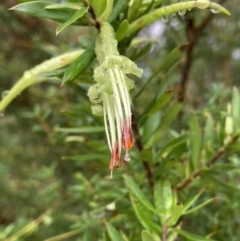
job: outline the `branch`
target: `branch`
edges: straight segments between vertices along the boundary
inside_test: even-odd
[[[201,167],[194,172],[187,178],[180,183],[176,188],[177,191],[180,191],[186,187],[196,178],[202,174],[202,173],[205,169],[205,167],[207,167],[209,168],[213,166],[217,160],[225,154],[226,150],[226,148],[235,143],[238,139],[240,135],[235,135],[237,136],[233,136],[228,143],[221,147],[217,153],[208,161],[204,167]]]
[[[143,145],[141,140],[141,136],[140,136],[138,127],[136,122],[135,121],[134,114],[132,115],[133,119],[132,127],[135,139],[136,145],[140,153],[143,149]],[[147,161],[145,160],[144,159],[142,163],[145,171],[146,177],[148,181],[149,185],[151,189],[153,188],[152,175],[151,169]]]
[[[186,50],[185,55],[185,63],[183,67],[179,85],[177,89],[178,93],[178,101],[180,102],[184,102],[185,98],[186,87],[189,77],[190,70],[193,62],[192,59],[192,54],[197,42],[203,31],[212,19],[213,19],[214,15],[210,12],[208,15],[202,22],[198,27],[194,27],[193,19],[188,19],[186,28],[189,44]],[[220,0],[218,4],[222,4],[228,0]]]

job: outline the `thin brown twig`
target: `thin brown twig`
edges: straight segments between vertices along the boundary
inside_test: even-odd
[[[215,16],[211,13],[209,13],[207,17],[203,20],[201,24],[197,27],[194,26],[193,19],[187,19],[187,23],[186,28],[189,44],[186,50],[185,55],[185,61],[184,65],[182,69],[182,73],[181,75],[180,82],[177,89],[178,93],[178,101],[180,102],[184,102],[185,98],[186,86],[188,82],[189,78],[190,70],[192,66],[193,61],[192,60],[192,54],[197,42],[201,35],[201,34],[206,27],[213,18]],[[220,0],[218,4],[222,4],[228,0]]]
[[[140,153],[143,149],[143,146],[139,132],[139,130],[136,122],[135,121],[134,115],[131,117],[133,117],[133,121],[132,126],[133,132],[135,139],[136,145]],[[152,173],[151,169],[147,161],[145,160],[144,159],[142,163],[146,174],[146,177],[148,181],[149,185],[151,189],[153,188]]]
[[[224,155],[225,153],[226,148],[232,144],[233,144],[239,139],[239,135],[235,135],[237,136],[233,136],[229,142],[225,145],[221,147],[217,153],[208,161],[204,167],[201,167],[194,172],[187,178],[180,183],[176,188],[177,191],[180,191],[185,188],[194,180],[199,176],[200,176],[205,169],[205,167],[209,167],[208,168],[212,167],[218,159]]]

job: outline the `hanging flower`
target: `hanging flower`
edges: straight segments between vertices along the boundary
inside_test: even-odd
[[[95,51],[100,65],[94,70],[94,79],[96,83],[89,88],[88,95],[92,104],[92,112],[96,115],[103,115],[107,139],[111,155],[109,166],[110,172],[110,177],[112,177],[113,168],[119,168],[121,165],[121,149],[125,149],[125,154],[123,159],[127,161],[131,160],[128,152],[133,146],[133,142],[131,126],[132,122],[131,103],[131,98],[129,92],[134,86],[134,82],[126,76],[128,74],[132,74],[139,77],[142,75],[142,70],[138,68],[136,64],[126,57],[119,55],[117,48],[117,42],[114,37],[114,32],[112,28],[108,23],[104,22],[101,27],[100,35],[96,43]]]

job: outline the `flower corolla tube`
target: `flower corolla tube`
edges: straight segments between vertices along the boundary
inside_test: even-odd
[[[110,176],[112,179],[112,173],[114,168],[120,168],[122,159],[120,150],[125,149],[124,160],[129,162],[130,158],[128,151],[133,147],[133,141],[131,125],[132,125],[131,100],[129,92],[134,86],[134,81],[130,79],[127,75],[130,74],[140,77],[142,74],[142,69],[138,68],[136,64],[126,57],[119,55],[117,47],[117,42],[114,36],[114,31],[111,25],[106,22],[102,23],[99,36],[96,42],[95,49],[99,66],[94,69],[94,84],[89,88],[88,93],[89,98],[92,104],[92,113],[99,116],[103,115],[107,139],[109,147],[111,153],[109,166],[110,172]]]

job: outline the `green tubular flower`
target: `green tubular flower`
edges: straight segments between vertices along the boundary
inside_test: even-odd
[[[111,173],[109,177],[112,177],[112,172],[113,168],[119,168],[121,164],[121,150],[122,148],[126,150],[124,157],[125,162],[131,160],[127,151],[133,147],[133,141],[131,127],[132,120],[131,105],[131,98],[129,92],[134,86],[134,81],[130,79],[125,75],[132,74],[139,77],[142,75],[142,70],[138,68],[136,64],[126,57],[119,55],[117,48],[117,42],[114,37],[114,32],[112,26],[105,22],[101,25],[101,31],[98,39],[96,43],[95,51],[100,65],[94,70],[94,79],[96,83],[89,88],[88,94],[89,98],[93,105],[92,108],[94,114],[99,115],[103,114],[107,139],[111,155],[109,167]],[[100,105],[102,102],[102,114],[101,111]]]

